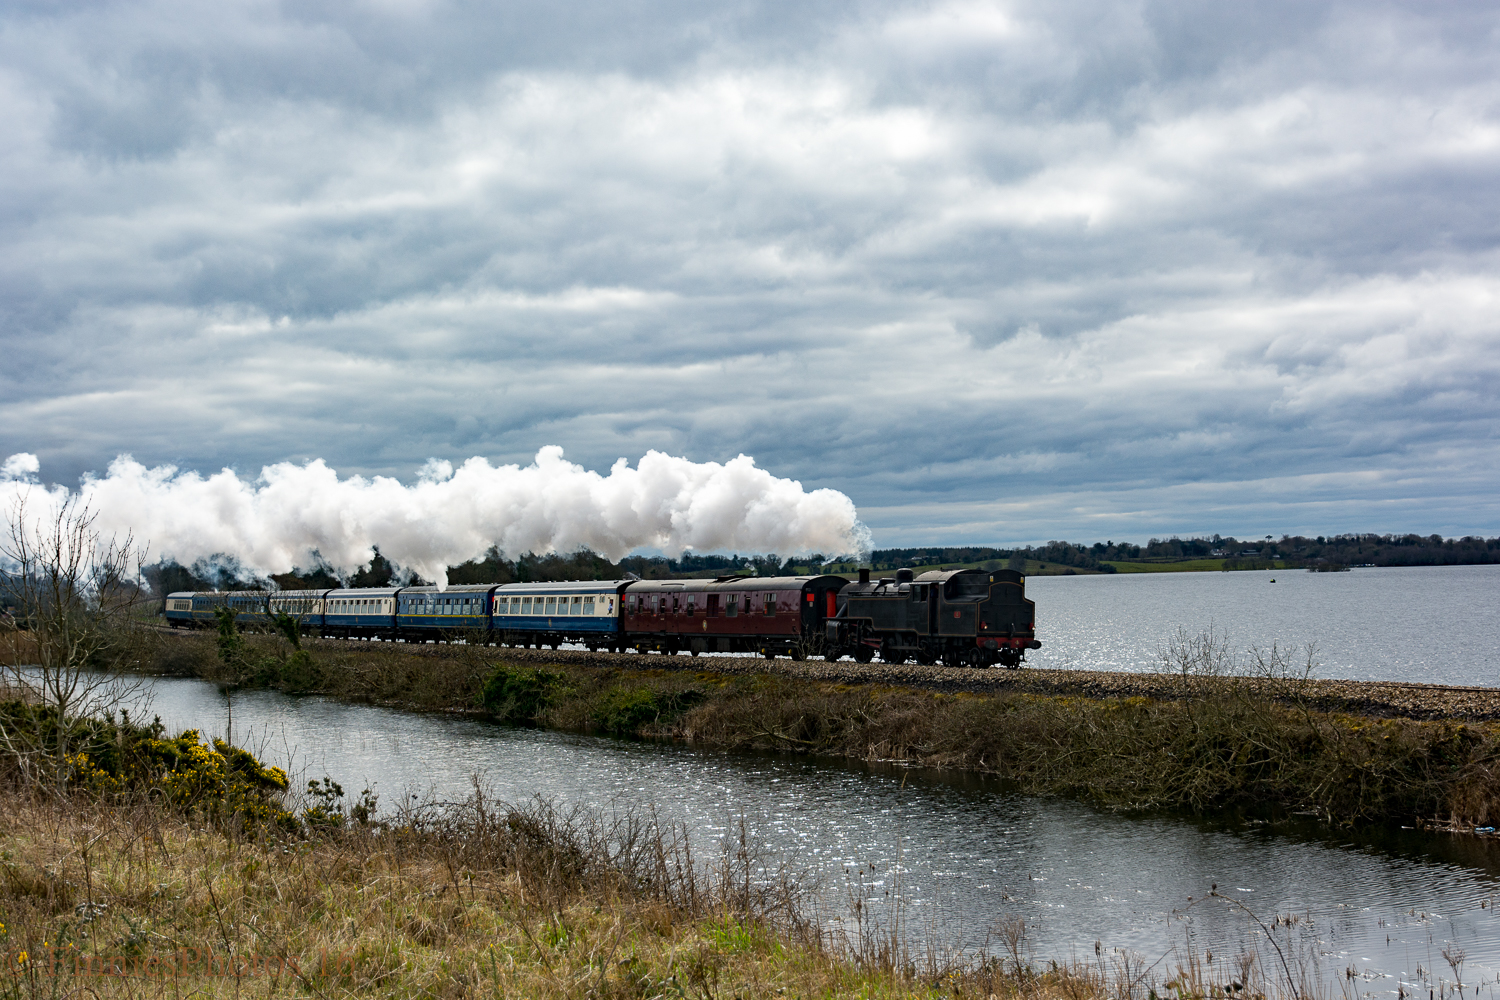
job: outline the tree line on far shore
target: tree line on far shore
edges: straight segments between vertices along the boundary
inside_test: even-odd
[[[1367,534],[1246,539],[1220,535],[1150,540],[1146,545],[1108,541],[1089,544],[1056,541],[1026,547],[943,546],[876,549],[864,560],[815,554],[809,556],[684,554],[678,557],[630,556],[616,562],[586,549],[566,554],[524,554],[511,559],[494,546],[482,557],[448,568],[449,585],[619,579],[631,574],[643,579],[717,575],[771,576],[850,571],[868,565],[878,574],[902,567],[979,565],[1025,569],[1031,563],[1113,573],[1118,562],[1166,563],[1218,559],[1230,568],[1305,567],[1470,565],[1500,563],[1500,538]],[[377,549],[371,562],[352,574],[341,575],[328,566],[316,566],[264,579],[243,570],[231,557],[201,561],[188,568],[167,560],[144,569],[153,592],[260,589],[271,585],[285,590],[423,585],[424,581],[388,560]]]
[[[875,550],[870,563],[876,572],[905,566],[977,563],[993,560],[1022,561],[1112,572],[1114,562],[1165,563],[1217,559],[1243,564],[1259,562],[1304,567],[1337,566],[1411,566],[1500,564],[1500,538],[1467,537],[1446,539],[1440,535],[1364,533],[1309,537],[1301,535],[1247,539],[1219,535],[1151,540],[1144,546],[1110,541],[1085,544],[1056,541],[1014,549],[978,547],[936,547]]]

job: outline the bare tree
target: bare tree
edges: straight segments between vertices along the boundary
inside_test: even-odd
[[[144,553],[137,550],[132,536],[104,538],[94,525],[98,514],[73,496],[63,500],[42,517],[33,519],[23,495],[8,510],[6,532],[0,539],[0,562],[5,563],[0,585],[6,603],[14,608],[15,625],[29,641],[12,643],[4,669],[10,684],[33,709],[33,727],[0,725],[0,747],[16,755],[26,770],[40,778],[46,771],[55,783],[66,779],[71,722],[117,709],[139,692],[140,680],[125,676],[117,667],[139,640],[139,609],[147,600],[140,582]]]

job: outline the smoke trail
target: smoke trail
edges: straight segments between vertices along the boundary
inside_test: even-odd
[[[342,479],[322,461],[268,465],[255,480],[242,479],[231,469],[206,477],[169,466],[149,468],[122,454],[103,477],[84,478],[77,496],[99,514],[98,527],[106,533],[130,532],[150,546],[151,558],[173,559],[185,566],[224,553],[259,574],[287,572],[318,557],[345,573],[369,562],[376,544],[388,559],[429,579],[446,582],[445,567],[482,555],[493,544],[508,554],[570,552],[585,546],[615,561],[640,547],[654,547],[674,556],[685,550],[849,554],[868,549],[868,535],[847,495],[827,488],[806,492],[799,482],[774,477],[743,454],[726,463],[698,463],[651,451],[633,468],[620,458],[605,477],[565,460],[560,446],[542,447],[531,466],[492,466],[482,457],[471,458],[456,470],[446,461],[430,460],[412,486],[387,477]],[[34,516],[70,495],[64,486],[44,487],[33,480],[40,467],[35,456],[21,452],[0,465],[0,495],[9,505],[26,495]]]

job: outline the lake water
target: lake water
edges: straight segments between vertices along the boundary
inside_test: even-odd
[[[1381,843],[1159,817],[1127,818],[1066,801],[1016,795],[978,778],[793,757],[702,752],[683,747],[500,726],[256,691],[233,697],[234,738],[305,779],[330,775],[352,793],[371,786],[387,801],[412,793],[461,798],[476,778],[511,802],[538,796],[603,810],[654,809],[662,819],[687,825],[700,854],[742,818],[774,856],[809,874],[825,924],[832,926],[847,914],[851,892],[864,898],[881,920],[891,920],[899,899],[910,939],[970,951],[985,945],[999,921],[1018,916],[1027,922],[1027,950],[1037,959],[1093,958],[1096,941],[1107,962],[1123,950],[1156,964],[1159,982],[1187,955],[1213,952],[1225,975],[1233,975],[1232,956],[1249,947],[1275,958],[1249,917],[1220,900],[1204,898],[1215,883],[1269,924],[1276,916],[1297,918],[1290,929],[1276,931],[1292,965],[1321,982],[1324,995],[1394,996],[1439,989],[1455,975],[1441,953],[1464,951],[1463,981],[1492,997],[1500,980],[1500,851],[1485,843],[1399,831]],[[224,733],[227,703],[208,682],[164,679],[152,682],[152,707],[169,727]]]
[[[1500,565],[1451,567],[1365,568],[1338,573],[1312,573],[1305,571],[1129,574],[1027,577],[1027,595],[1036,602],[1037,634],[1044,648],[1027,654],[1029,667],[1151,672],[1162,668],[1162,650],[1180,628],[1193,635],[1214,628],[1240,654],[1250,647],[1291,649],[1297,666],[1304,664],[1309,643],[1315,648],[1315,677],[1363,680],[1390,680],[1500,687]]]
[[[1316,644],[1319,677],[1364,680],[1395,680],[1500,687],[1500,565],[1447,567],[1368,568],[1339,573],[1312,573],[1305,571],[1126,574],[1027,578],[1027,594],[1037,605],[1037,633],[1045,645],[1027,658],[1031,666],[1134,671],[1160,670],[1160,650],[1179,627],[1193,634],[1212,627],[1227,635],[1234,648],[1279,645],[1301,650],[1309,643]]]

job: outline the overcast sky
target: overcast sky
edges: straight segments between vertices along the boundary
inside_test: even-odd
[[[702,463],[749,455],[769,473],[848,494],[879,545],[1379,530],[1500,534],[1500,9],[1490,3],[785,2],[248,2],[10,3],[0,12],[0,455],[36,453],[42,481],[72,483],[120,455],[205,472],[321,458],[341,474],[415,476],[428,459],[527,463],[547,444],[599,471],[654,449]]]

